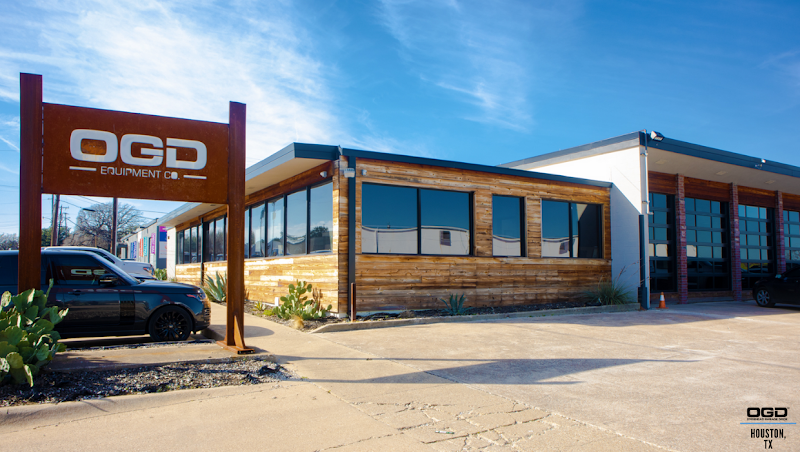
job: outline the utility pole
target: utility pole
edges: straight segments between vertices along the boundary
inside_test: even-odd
[[[50,246],[58,246],[58,239],[60,230],[59,227],[59,209],[60,195],[55,195],[53,201],[52,218],[51,235]]]
[[[116,256],[117,232],[117,218],[118,202],[118,198],[114,196],[112,204],[112,218],[111,239],[110,252]]]

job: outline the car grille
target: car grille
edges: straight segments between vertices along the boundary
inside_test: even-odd
[[[203,309],[203,314],[204,318],[208,321],[210,321],[211,313],[211,309],[207,307]]]

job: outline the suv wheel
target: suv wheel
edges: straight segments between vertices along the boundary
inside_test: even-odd
[[[167,306],[158,310],[151,319],[149,323],[149,333],[153,340],[158,341],[182,341],[187,339],[191,332],[192,326],[192,321],[190,317],[183,308],[175,306]]]
[[[762,307],[771,307],[775,304],[772,300],[771,295],[767,289],[761,288],[756,292],[755,299],[758,305]]]

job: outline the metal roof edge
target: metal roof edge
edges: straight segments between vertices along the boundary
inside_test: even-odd
[[[690,143],[665,137],[661,142],[648,140],[648,147],[675,153],[748,168],[755,168],[760,170],[793,177],[800,177],[800,167],[772,161],[764,160],[760,158]]]
[[[628,148],[636,145],[644,145],[644,134],[641,132],[634,132],[561,150],[499,165],[497,167],[512,168],[516,168],[533,163],[540,163],[545,161],[554,160],[549,163],[558,163],[587,157],[615,151]]]
[[[379,152],[358,150],[347,148],[343,148],[343,155],[359,158],[365,158],[377,160],[417,164],[483,172],[505,175],[515,176],[560,182],[564,182],[609,188],[613,185],[608,182],[542,173],[533,172],[526,170],[452,161]]]

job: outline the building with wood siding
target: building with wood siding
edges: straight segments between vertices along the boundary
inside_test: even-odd
[[[613,184],[610,194],[612,272],[616,274],[624,268],[634,276],[629,281],[631,289],[645,281],[641,288],[651,295],[643,297],[655,301],[662,291],[667,299],[683,303],[690,301],[752,299],[751,289],[755,282],[800,265],[800,168],[667,138],[657,133],[636,132],[630,134],[506,164],[502,167],[607,181]]]
[[[466,294],[468,306],[506,306],[578,299],[601,279],[612,277],[611,182],[507,168],[295,143],[246,170],[245,284],[251,300],[272,303],[287,293],[289,284],[302,279],[323,290],[325,304],[332,304],[334,313],[344,314],[348,311],[351,283],[356,285],[358,312],[371,311],[441,308],[438,298],[453,294]],[[203,276],[226,270],[225,205],[188,203],[159,220],[159,225],[168,227],[168,271],[180,281],[199,285]]]

